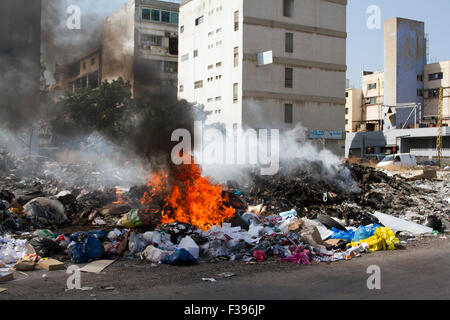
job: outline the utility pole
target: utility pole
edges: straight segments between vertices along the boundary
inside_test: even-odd
[[[442,127],[443,107],[443,94],[444,90],[442,86],[440,89],[439,99],[438,114],[438,120],[437,127],[438,131],[436,145],[438,162],[440,168],[441,167],[442,147]]]

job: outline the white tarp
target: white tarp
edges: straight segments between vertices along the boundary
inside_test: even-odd
[[[433,229],[416,223],[397,218],[396,217],[379,212],[375,212],[374,215],[383,225],[391,229],[395,234],[399,231],[408,231],[416,235],[426,233],[432,233]]]

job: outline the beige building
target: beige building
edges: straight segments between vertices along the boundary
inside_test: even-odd
[[[49,89],[57,95],[62,93],[66,90],[70,90],[72,91],[79,88],[87,88],[85,87],[97,88],[101,81],[102,72],[101,71],[101,62],[102,52],[101,47],[96,47],[82,54],[71,63],[66,65],[56,67],[56,72],[55,76],[56,80],[56,84]]]
[[[348,88],[350,89],[346,89],[346,98],[345,121],[345,128],[347,133],[352,132],[356,132],[360,130],[361,123],[362,117],[362,102],[363,97],[362,90],[360,89]]]
[[[103,80],[113,80],[121,77],[131,82],[133,96],[150,91],[154,92],[169,91],[176,95],[178,55],[178,20],[179,4],[153,0],[131,0],[124,6],[106,18],[103,25],[102,48],[103,46],[102,63]]]
[[[326,147],[338,154],[344,154],[345,108],[346,34],[346,0],[244,0],[182,0],[180,10],[180,44],[178,86],[178,98],[204,105],[212,113],[206,122],[213,123],[224,123],[229,130],[236,128],[271,128],[285,130],[293,128],[298,122],[310,130],[310,138],[325,143]]]
[[[362,92],[364,97],[363,104],[362,124],[361,130],[366,131],[378,131],[382,130],[383,111],[384,97],[384,72],[364,72],[362,78]]]
[[[438,117],[439,90],[442,86],[444,88],[443,109],[443,123],[449,125],[450,123],[450,60],[447,60],[436,63],[425,65],[424,84],[424,121],[431,123],[437,123]]]

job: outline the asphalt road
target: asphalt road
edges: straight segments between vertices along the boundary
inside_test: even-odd
[[[152,266],[148,263],[134,260],[124,260],[116,262],[99,274],[82,274],[82,287],[92,287],[92,290],[66,290],[68,274],[64,271],[45,272],[38,270],[24,274],[15,274],[16,281],[0,283],[0,288],[8,288],[0,294],[0,300],[19,299],[37,299],[50,300],[59,299],[78,300],[124,299],[175,300],[276,300],[323,299],[450,299],[450,241],[434,239],[410,245],[404,250],[367,254],[349,261],[341,261],[329,264],[323,263],[314,263],[310,266],[294,265],[279,261],[272,260],[262,263],[250,264],[231,262],[208,263],[204,262],[192,267]],[[372,265],[380,266],[381,275],[381,290],[368,290],[367,281],[371,275],[367,273],[367,268]],[[217,276],[223,272],[232,272],[237,275],[228,279]],[[204,282],[200,278],[215,278],[217,282]],[[48,275],[47,281],[41,277],[44,273]]]

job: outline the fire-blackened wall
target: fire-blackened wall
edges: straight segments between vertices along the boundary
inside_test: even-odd
[[[31,122],[39,107],[40,81],[41,70],[40,65],[41,21],[41,0],[0,0],[0,7],[0,122],[7,125],[11,129],[17,129]]]

